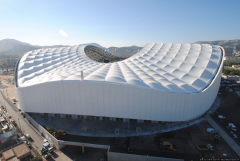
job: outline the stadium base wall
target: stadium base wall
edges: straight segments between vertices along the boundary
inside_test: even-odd
[[[131,154],[121,153],[111,152],[107,152],[108,160],[111,161],[120,161],[124,160],[139,161],[147,161],[145,160],[150,161],[184,161],[183,159],[179,159],[167,158],[159,157],[147,156],[139,155]]]
[[[125,118],[144,120],[167,121],[175,122],[176,121],[185,121],[193,119],[206,112],[211,106],[217,95],[220,83],[221,75],[221,71],[220,70],[210,86],[200,93],[185,94],[177,93],[171,93],[126,85],[103,82],[73,81],[62,81],[45,83],[26,87],[20,87],[16,89],[19,102],[19,106],[24,112],[45,113],[68,114],[75,115],[98,116],[106,117]]]

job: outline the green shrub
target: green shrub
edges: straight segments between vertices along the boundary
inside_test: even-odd
[[[240,63],[233,61],[235,62],[227,61],[226,65],[232,67],[232,65],[239,65]]]
[[[38,156],[37,156],[33,158],[32,157],[31,161],[42,161],[42,157]]]
[[[224,67],[223,69],[223,73],[226,75],[239,75],[240,77],[240,69],[235,69],[227,67]]]

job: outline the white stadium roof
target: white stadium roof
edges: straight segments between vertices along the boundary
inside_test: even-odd
[[[122,61],[111,63],[100,63],[90,59],[85,53],[84,48],[88,45],[82,45],[70,47],[52,48],[42,49],[31,51],[23,55],[19,62],[17,70],[17,79],[18,87],[25,87],[47,82],[62,81],[81,81],[81,71],[83,71],[84,81],[105,82],[119,84],[124,84],[144,88],[175,93],[198,93],[204,90],[211,83],[219,69],[222,58],[222,52],[219,46],[204,45],[196,44],[158,44],[152,43],[146,45],[143,49],[131,57]]]

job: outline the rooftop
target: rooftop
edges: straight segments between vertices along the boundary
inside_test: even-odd
[[[18,87],[25,87],[43,83],[61,81],[81,81],[81,71],[83,71],[83,75],[84,81],[104,83],[109,82],[107,83],[121,84],[156,90],[177,93],[199,93],[209,86],[215,77],[216,74],[222,61],[223,54],[221,48],[218,46],[203,44],[162,44],[151,43],[153,44],[148,44],[139,52],[127,59],[112,63],[101,63],[93,60],[88,57],[84,50],[87,45],[82,45],[70,47],[54,48],[40,49],[29,52],[23,55],[18,65],[17,78]]]

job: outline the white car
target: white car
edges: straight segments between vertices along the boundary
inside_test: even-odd
[[[225,117],[221,115],[218,115],[218,118],[221,119],[225,119]]]
[[[232,131],[237,131],[236,127],[233,123],[229,123],[228,126]]]
[[[25,135],[27,139],[30,139],[31,138],[30,134],[26,133],[28,134]]]
[[[207,131],[209,133],[217,133],[217,131],[215,129],[211,128],[207,128],[206,132]]]

